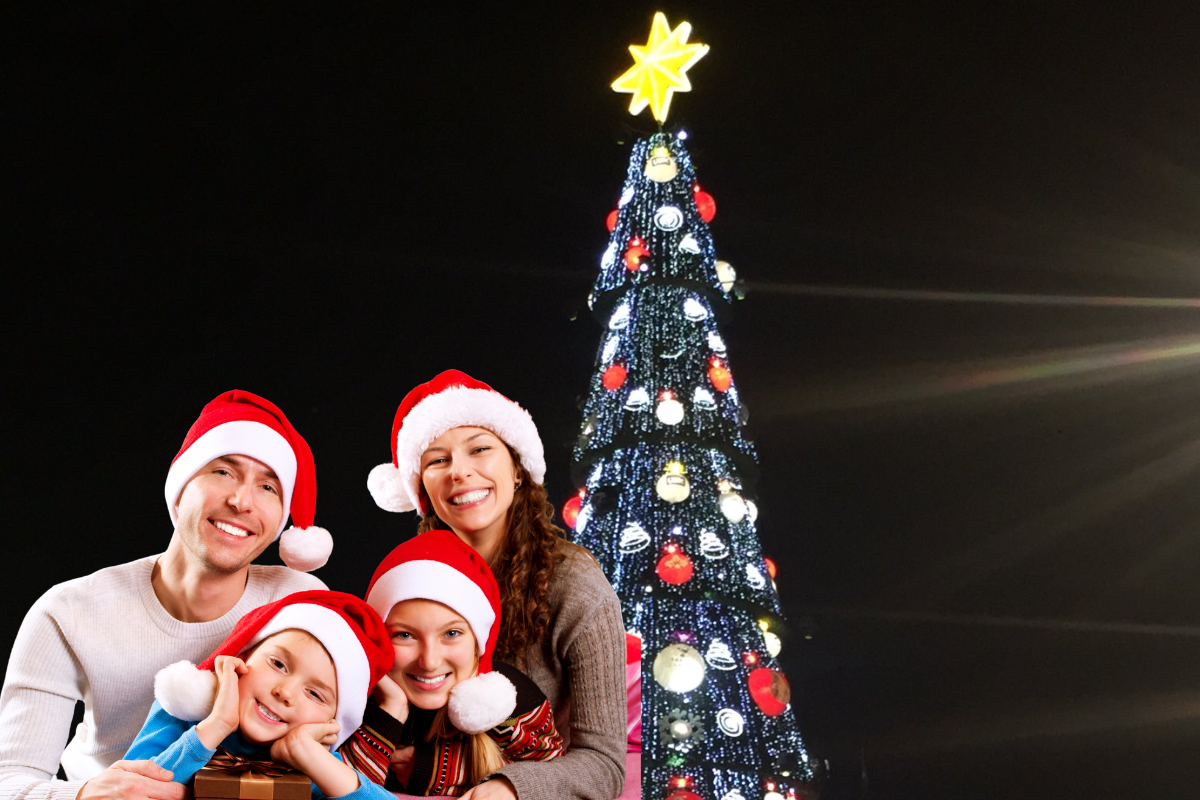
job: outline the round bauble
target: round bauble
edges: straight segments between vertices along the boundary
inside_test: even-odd
[[[702,219],[706,223],[710,223],[715,216],[716,210],[716,206],[714,198],[708,193],[702,190],[697,187],[694,193],[694,197],[697,209]]]
[[[617,209],[613,209],[606,217],[606,227],[610,233],[614,231],[618,220],[619,212]]]
[[[660,559],[656,567],[656,572],[663,581],[671,585],[681,585],[689,581],[694,573],[694,566],[687,554],[680,549],[674,549],[665,553]]]
[[[569,528],[573,530],[583,502],[581,494],[576,494],[566,501],[562,510],[562,515],[564,522]]]
[[[722,289],[728,293],[733,287],[737,279],[737,272],[729,262],[718,259],[715,263],[715,272]]]
[[[781,672],[765,667],[760,667],[751,671],[747,678],[747,682],[751,698],[763,713],[772,717],[782,714],[786,709],[791,699],[791,691],[788,682]]]
[[[737,523],[741,522],[747,516],[748,510],[744,499],[738,493],[731,491],[720,493],[719,500],[719,506],[722,513],[730,522]]]
[[[684,415],[684,407],[682,403],[672,397],[668,397],[660,401],[656,409],[656,415],[660,422],[667,425],[676,425],[683,421]]]
[[[665,646],[655,657],[652,670],[655,681],[670,692],[685,693],[694,690],[703,682],[706,670],[703,658],[694,647],[680,642]]]
[[[644,168],[644,173],[647,178],[655,182],[664,183],[673,180],[678,174],[678,166],[676,160],[667,147],[660,146],[652,149]]]
[[[669,503],[677,503],[682,502],[690,496],[690,483],[686,475],[666,473],[659,477],[656,483],[656,492],[661,499]]]
[[[610,391],[614,391],[623,385],[627,376],[627,370],[623,363],[617,362],[607,367],[602,376],[602,384],[604,388]]]

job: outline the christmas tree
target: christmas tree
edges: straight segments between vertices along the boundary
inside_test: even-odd
[[[649,105],[660,127],[633,147],[617,209],[608,217],[611,236],[588,303],[605,330],[584,407],[582,428],[573,456],[580,489],[563,511],[574,540],[593,551],[621,600],[626,628],[643,639],[643,797],[649,800],[777,800],[815,796],[815,773],[791,709],[789,685],[776,660],[783,625],[771,562],[764,556],[755,525],[752,479],[757,455],[744,433],[746,417],[719,324],[739,290],[733,268],[717,259],[708,225],[715,213],[714,199],[700,188],[682,135],[662,130],[672,92],[691,88],[683,72],[707,52],[707,46],[688,42],[687,22],[672,30],[659,13],[646,47],[631,46],[636,65],[612,86],[633,93],[632,114]]]

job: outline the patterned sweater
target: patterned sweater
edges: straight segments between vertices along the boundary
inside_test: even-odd
[[[469,766],[465,757],[465,735],[459,733],[430,742],[425,740],[438,711],[411,707],[407,720],[403,724],[370,701],[362,725],[339,750],[345,762],[389,790],[425,796],[461,796],[473,785],[468,779]],[[503,758],[508,762],[551,759],[563,754],[563,740],[556,728],[548,700],[534,682],[507,663],[495,662],[494,669],[509,678],[517,689],[517,702],[512,717],[486,733],[500,748]],[[393,751],[410,745],[414,747],[413,770],[405,784],[400,784],[387,768]]]

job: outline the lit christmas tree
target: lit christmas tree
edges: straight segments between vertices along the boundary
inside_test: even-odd
[[[708,51],[706,45],[687,43],[688,23],[671,30],[663,14],[657,14],[647,46],[630,48],[636,63],[612,88],[634,94],[630,109],[635,114],[650,105],[660,131],[635,143],[617,209],[608,217],[611,236],[588,304],[605,328],[573,458],[582,487],[562,511],[576,541],[593,551],[621,599],[626,627],[643,639],[643,797],[647,800],[777,800],[816,797],[815,773],[790,706],[790,688],[777,663],[782,622],[772,563],[765,557],[755,528],[756,510],[750,483],[757,455],[742,431],[746,417],[717,320],[739,293],[733,268],[717,259],[708,225],[715,213],[715,201],[699,187],[683,136],[662,131],[672,92],[691,89],[684,72]]]

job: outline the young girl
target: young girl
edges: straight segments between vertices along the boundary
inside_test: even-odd
[[[562,757],[545,762],[523,761],[501,767],[498,778],[479,787],[470,800],[606,800],[620,795],[625,781],[627,701],[625,678],[625,634],[618,597],[590,553],[562,538],[542,482],[546,469],[541,439],[530,415],[516,403],[462,372],[450,370],[411,390],[395,413],[391,438],[392,461],[374,468],[367,482],[376,503],[395,513],[417,509],[423,514],[418,531],[449,530],[479,553],[495,574],[500,588],[503,623],[496,644],[496,658],[515,664],[545,692],[568,747]]]
[[[462,795],[508,762],[552,759],[563,752],[547,699],[532,681],[510,666],[491,660],[500,625],[500,596],[494,575],[479,555],[449,531],[436,531],[417,537],[395,548],[377,568],[367,592],[367,601],[383,617],[394,648],[394,667],[382,681],[378,706],[369,706],[362,726],[341,751],[347,762],[388,788],[418,795]],[[396,750],[411,747],[412,756],[402,769],[388,769]]]
[[[131,760],[148,759],[173,772],[173,781],[186,784],[221,748],[236,757],[285,762],[313,780],[313,797],[352,797],[356,800],[393,800],[391,795],[341,761],[328,747],[337,746],[360,725],[369,691],[392,666],[393,657],[388,635],[376,612],[360,599],[344,593],[318,590],[295,593],[252,611],[242,618],[224,643],[199,668],[184,660],[161,670],[155,678],[155,701],[142,729],[125,757]]]

